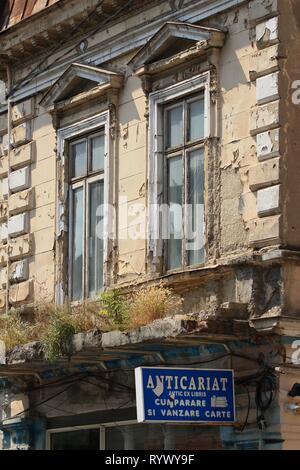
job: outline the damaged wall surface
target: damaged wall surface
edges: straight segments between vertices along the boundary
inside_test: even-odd
[[[71,356],[75,363],[64,377],[78,373],[77,367],[94,374],[91,357],[104,372],[112,360],[119,363],[113,379],[99,395],[99,377],[92,376],[92,384],[78,382],[67,394],[63,413],[59,411],[59,400],[50,408],[40,407],[41,420],[34,431],[29,420],[24,425],[27,447],[46,446],[38,437],[52,426],[62,427],[62,417],[83,414],[97,424],[97,413],[109,421],[105,413],[121,408],[125,420],[135,420],[132,370],[136,366],[168,359],[164,342],[184,335],[185,348],[199,347],[205,339],[211,344],[241,343],[237,354],[248,356],[249,344],[275,346],[275,358],[260,362],[259,355],[251,351],[252,367],[260,374],[264,368],[286,361],[285,354],[276,355],[284,347],[287,353],[298,336],[297,323],[300,312],[299,282],[300,266],[298,157],[299,137],[297,130],[299,107],[293,104],[291,83],[297,79],[299,64],[294,58],[300,41],[300,21],[297,0],[199,1],[132,0],[129,6],[123,1],[86,2],[57,0],[43,3],[46,8],[2,13],[0,42],[0,316],[15,309],[31,320],[41,304],[68,304],[73,301],[74,282],[72,268],[75,236],[71,227],[76,217],[76,205],[72,198],[78,188],[83,188],[85,213],[91,208],[90,184],[103,182],[103,202],[113,210],[104,216],[104,239],[101,253],[102,287],[92,290],[88,277],[91,259],[87,261],[91,240],[88,223],[83,238],[83,278],[78,282],[80,294],[74,305],[87,300],[91,291],[119,288],[130,293],[137,287],[162,281],[183,298],[183,313],[190,321],[201,322],[202,328],[182,330],[182,319],[173,319],[141,331],[104,333],[98,345],[84,345],[84,337],[75,337]],[[160,214],[152,204],[166,201],[167,161],[181,153],[187,156],[196,143],[203,153],[203,260],[193,264],[188,262],[185,217],[182,223],[182,261],[174,270],[167,267],[168,246],[161,235]],[[63,365],[50,367],[40,345],[35,343],[10,353],[3,371],[12,399],[7,412],[7,426],[4,431],[4,447],[11,447],[12,417],[37,401],[39,379],[48,386]],[[189,139],[173,153],[167,145],[168,111],[180,103],[185,107],[199,95],[203,101],[203,133],[198,140]],[[300,443],[290,432],[290,425],[298,427],[295,416],[282,412],[285,403],[280,397],[269,412],[268,439],[282,439],[281,448],[300,448]],[[90,159],[83,173],[76,175],[74,145],[84,142]],[[182,351],[176,340],[172,350],[177,350],[173,365],[186,365],[202,357],[199,351]],[[92,139],[104,135],[102,167],[93,168]],[[244,446],[236,431],[222,429],[220,447]],[[245,390],[238,389],[241,424],[248,404]],[[242,377],[252,371],[248,358],[233,365]],[[285,390],[294,379],[289,373],[285,380],[276,374],[276,385]],[[186,203],[190,177],[185,167],[181,183]],[[110,390],[113,381],[127,384],[128,390]],[[154,341],[158,355],[144,355]],[[252,389],[251,416],[255,415],[255,393]],[[251,428],[244,439],[253,442],[255,431]],[[264,424],[260,423],[259,439],[265,439]],[[216,364],[225,368],[227,359]],[[1,94],[1,82],[7,92]],[[270,333],[272,341],[264,340]]]

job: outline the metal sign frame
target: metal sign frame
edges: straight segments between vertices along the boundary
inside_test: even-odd
[[[137,416],[138,423],[155,423],[198,424],[230,426],[234,425],[236,421],[235,398],[234,373],[233,369],[201,369],[178,367],[140,367],[135,369],[136,398]],[[179,372],[179,376],[186,371],[190,376],[195,378],[206,376],[206,378],[215,378],[220,377],[220,372],[225,374],[226,378],[229,378],[231,383],[229,391],[226,391],[226,398],[224,395],[223,399],[227,399],[230,398],[229,404],[226,408],[226,410],[232,414],[232,418],[224,420],[212,419],[167,419],[155,419],[153,416],[147,417],[146,413],[150,408],[146,402],[147,398],[145,395],[145,377],[147,378],[147,372],[146,372],[146,376],[144,371],[154,371],[155,372],[161,371],[161,376],[167,377],[168,375],[175,376],[175,372]],[[212,399],[211,392],[215,392],[214,390],[210,391],[205,390],[202,392],[208,394],[207,399]],[[163,395],[164,391],[159,390],[160,395],[155,395],[158,398]],[[204,408],[208,411],[212,409],[212,406]],[[221,408],[225,408],[223,403],[221,404]],[[196,374],[189,374],[190,372],[194,372]],[[156,389],[159,384],[156,383]],[[184,392],[179,389],[180,393]],[[217,404],[216,411],[218,408]]]

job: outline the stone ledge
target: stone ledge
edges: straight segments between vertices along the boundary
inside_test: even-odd
[[[100,362],[106,359],[101,355],[108,349],[112,355],[115,348],[116,357],[118,357],[118,351],[122,351],[122,347],[127,346],[132,347],[133,355],[135,350],[132,346],[139,345],[138,351],[141,351],[145,343],[150,344],[154,341],[162,342],[178,339],[189,342],[189,335],[193,335],[193,339],[195,339],[195,335],[199,335],[199,343],[202,337],[206,339],[210,336],[220,335],[220,338],[228,338],[235,339],[237,334],[248,337],[250,329],[247,321],[239,322],[235,325],[235,321],[231,319],[223,319],[219,316],[198,313],[200,314],[179,315],[158,320],[146,326],[128,331],[120,331],[102,332],[99,330],[94,330],[84,333],[74,334],[70,343],[63,346],[62,358],[81,357],[88,362],[88,352]],[[11,351],[7,353],[6,361],[8,365],[47,361],[45,350],[41,342],[34,342],[22,345],[16,347]]]

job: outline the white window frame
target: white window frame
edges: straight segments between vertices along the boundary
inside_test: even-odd
[[[57,131],[57,158],[61,160],[62,167],[65,166],[65,161],[69,153],[69,144],[72,140],[74,142],[87,135],[99,132],[103,129],[105,138],[104,165],[104,171],[103,175],[104,181],[104,204],[108,209],[110,201],[110,176],[111,172],[110,146],[110,134],[109,130],[110,114],[109,110],[102,113],[75,123],[69,126],[62,128]],[[113,214],[108,215],[106,210],[104,216],[104,241],[103,245],[104,255],[104,278],[103,282],[105,290],[107,276],[106,269],[108,258],[108,244],[113,232],[114,222]],[[62,232],[69,232],[69,247],[71,234],[69,228],[69,224],[71,225],[70,216],[67,224],[62,216],[64,212],[64,203],[57,198],[56,217],[56,238],[58,238]],[[56,302],[59,306],[65,302],[65,295],[60,285],[56,290]],[[71,186],[74,190],[76,182],[72,183],[68,179],[66,193],[69,197],[69,204],[71,200]],[[68,294],[70,299],[70,292],[71,280],[70,273],[71,267],[70,263],[71,259],[69,254],[68,258],[69,290]],[[93,176],[92,172],[88,179],[90,180]]]
[[[152,254],[153,271],[156,271],[160,263],[159,262],[163,255],[164,243],[162,235],[162,227],[160,221],[159,205],[164,204],[164,158],[165,154],[163,128],[164,130],[164,107],[175,100],[179,100],[184,99],[199,92],[204,92],[204,139],[212,137],[212,133],[210,87],[210,71],[164,89],[150,93],[149,98],[149,152],[148,179],[149,183],[147,236],[148,240],[148,252]]]
[[[51,435],[54,434],[69,432],[73,432],[81,430],[99,429],[99,433],[100,437],[99,442],[99,450],[106,450],[106,429],[131,425],[136,425],[141,424],[134,420],[127,420],[129,421],[124,421],[108,423],[100,424],[89,425],[75,426],[60,428],[48,430],[46,432],[46,442],[45,444],[46,450],[51,450]]]

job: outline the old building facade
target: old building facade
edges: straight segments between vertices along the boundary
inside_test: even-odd
[[[77,305],[106,289],[128,289],[161,281],[182,297],[184,312],[132,331],[90,332],[74,335],[72,353],[50,364],[38,342],[9,350],[0,368],[0,398],[2,448],[65,449],[71,448],[134,449],[300,449],[300,423],[297,414],[297,397],[287,395],[299,378],[297,347],[300,334],[299,312],[300,232],[298,179],[300,175],[297,88],[300,72],[296,54],[300,39],[300,12],[297,0],[68,0],[4,1],[0,16],[0,76],[4,90],[0,112],[0,265],[0,306],[3,316],[16,309],[27,318],[41,302]],[[235,369],[237,418],[235,426],[179,426],[137,424],[136,417],[133,370],[139,365],[159,365]],[[169,214],[165,206],[181,208]]]

